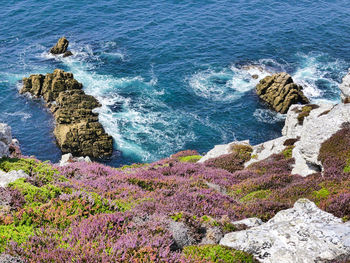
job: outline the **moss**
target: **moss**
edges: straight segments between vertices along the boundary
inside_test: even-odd
[[[328,197],[330,194],[329,190],[323,187],[318,191],[316,191],[312,192],[313,197],[318,200],[320,200],[328,198]]]
[[[34,234],[34,230],[32,226],[28,226],[22,225],[24,226],[4,225],[0,225],[0,253],[4,252],[9,241],[16,242],[17,244],[21,244],[25,242],[30,236]]]
[[[176,213],[171,216],[172,219],[176,222],[180,221],[182,219],[183,215],[183,213],[179,212],[181,213]]]
[[[192,155],[190,156],[179,157],[178,160],[181,162],[186,162],[195,163],[201,159],[203,157],[199,155]]]
[[[289,146],[285,148],[282,153],[283,153],[283,154],[285,158],[285,159],[289,159],[292,158],[292,153],[294,146]]]
[[[257,199],[266,199],[270,196],[271,192],[271,190],[257,190],[259,191],[255,191],[248,194],[239,200],[242,202],[248,202],[253,201]]]
[[[197,260],[202,260],[206,262],[225,263],[240,263],[257,262],[252,255],[245,252],[236,250],[226,247],[218,245],[204,245],[202,246],[190,246],[183,248],[183,252],[186,257],[191,258]]]
[[[308,115],[309,117],[310,112],[314,109],[319,108],[319,106],[318,105],[310,104],[309,105],[303,106],[301,112],[300,111],[298,117],[297,115],[298,124],[301,125],[303,124],[304,120]]]
[[[344,172],[346,173],[350,173],[350,159],[348,159],[344,168],[343,169]]]
[[[135,163],[137,164],[125,165],[119,168],[116,168],[116,170],[119,170],[124,171],[130,169],[135,169],[149,166],[149,164],[143,164]]]

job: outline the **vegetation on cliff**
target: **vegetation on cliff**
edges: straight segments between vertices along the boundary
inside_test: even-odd
[[[229,156],[220,157],[202,164],[192,162],[193,158],[199,158],[197,152],[185,151],[155,163],[114,168],[96,163],[74,163],[61,167],[29,158],[4,158],[0,160],[0,169],[6,171],[22,169],[29,175],[28,179],[19,179],[5,188],[0,188],[0,251],[27,259],[31,262],[255,262],[251,255],[220,246],[209,237],[213,233],[218,233],[219,237],[226,233],[239,230],[232,222],[249,217],[257,217],[266,221],[283,209],[290,208],[297,199],[304,197],[314,201],[320,208],[346,220],[350,220],[350,174],[348,170],[350,157],[350,126],[346,125],[323,144],[319,157],[324,167],[323,174],[318,173],[305,177],[290,174],[294,160],[288,153],[290,148],[265,160],[255,163],[244,169],[242,164],[250,158],[251,148],[237,146]]]

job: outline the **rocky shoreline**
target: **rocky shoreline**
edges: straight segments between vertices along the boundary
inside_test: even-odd
[[[338,104],[293,104],[295,92],[302,91],[289,81],[278,81],[274,84],[279,91],[271,92],[271,98],[284,97],[286,102],[277,103],[279,109],[288,109],[282,137],[254,146],[247,141],[235,142],[217,146],[202,157],[195,151],[183,151],[154,163],[125,166],[117,169],[93,162],[86,158],[75,158],[70,154],[64,156],[60,164],[54,165],[20,155],[20,151],[9,150],[13,142],[10,127],[0,124],[0,150],[4,158],[0,159],[0,237],[4,236],[4,241],[0,241],[0,260],[7,262],[70,262],[79,258],[78,262],[166,262],[177,263],[222,262],[311,263],[318,262],[347,263],[350,259],[350,105],[349,101],[350,87],[346,76],[341,86],[342,102]],[[85,129],[95,125],[100,128],[97,115],[91,111],[99,105],[97,100],[81,91],[82,85],[74,79],[72,74],[56,69],[52,74],[31,76],[23,80],[24,84],[21,94],[28,92],[37,97],[44,97],[57,122],[55,133],[58,142],[64,142],[61,148],[74,153],[94,156],[109,152],[100,146],[94,148],[95,140],[108,141],[108,135]],[[87,139],[90,143],[87,148],[82,142]],[[89,137],[92,133],[99,136]]]
[[[56,124],[54,132],[58,145],[63,153],[70,153],[76,156],[87,156],[95,158],[103,158],[111,156],[113,149],[113,140],[111,136],[107,134],[98,120],[98,114],[93,112],[94,109],[101,106],[99,102],[93,97],[84,93],[82,84],[75,80],[72,73],[65,72],[57,68],[53,73],[49,73],[44,76],[40,74],[31,76],[23,79],[23,86],[19,93],[23,94],[28,93],[37,98],[43,98],[47,104],[47,106],[53,114]]]

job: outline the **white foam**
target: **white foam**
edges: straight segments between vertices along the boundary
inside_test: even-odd
[[[258,121],[264,123],[272,124],[283,121],[285,119],[285,115],[278,113],[269,109],[256,109],[253,114],[253,115],[257,120]]]
[[[7,112],[3,113],[4,115],[9,116],[19,117],[22,121],[26,121],[28,119],[32,117],[32,115],[28,113],[19,111],[15,112]]]

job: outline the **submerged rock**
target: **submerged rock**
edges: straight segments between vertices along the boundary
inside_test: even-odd
[[[310,102],[303,93],[301,86],[294,83],[291,76],[285,72],[281,73],[275,74],[274,75],[263,78],[256,87],[256,91],[260,98],[264,101],[275,110],[283,114],[287,113],[288,110],[291,105],[299,103],[306,104]]]
[[[65,72],[57,68],[53,73],[46,74],[46,76],[42,75],[32,75],[28,78],[23,78],[23,87],[20,91],[21,94],[28,92],[37,97],[41,97],[47,102],[50,109],[53,113],[56,122],[56,126],[54,132],[57,142],[63,153],[71,153],[75,156],[88,156],[96,158],[103,158],[111,155],[113,148],[113,141],[111,136],[107,134],[98,120],[98,114],[93,112],[93,109],[101,106],[99,102],[92,96],[86,95],[82,89],[82,84],[75,80],[72,73]]]
[[[61,37],[58,41],[55,46],[50,49],[50,53],[57,55],[58,54],[64,54],[67,50],[69,43],[69,42],[65,37]]]
[[[339,87],[341,91],[341,98],[343,103],[350,103],[350,70],[344,78],[343,78],[342,82],[339,86]]]
[[[278,263],[282,262],[287,263],[304,262],[302,263],[327,262],[335,259],[350,260],[350,222],[343,223],[341,219],[321,210],[312,202],[306,199],[300,199],[295,203],[293,208],[278,212],[275,216],[265,224],[242,231],[229,233],[220,242],[220,244],[226,246],[251,253],[261,262]]]
[[[7,156],[10,154],[9,149],[9,147],[12,142],[12,138],[11,127],[6,124],[2,123],[0,123],[0,158],[6,156]]]

